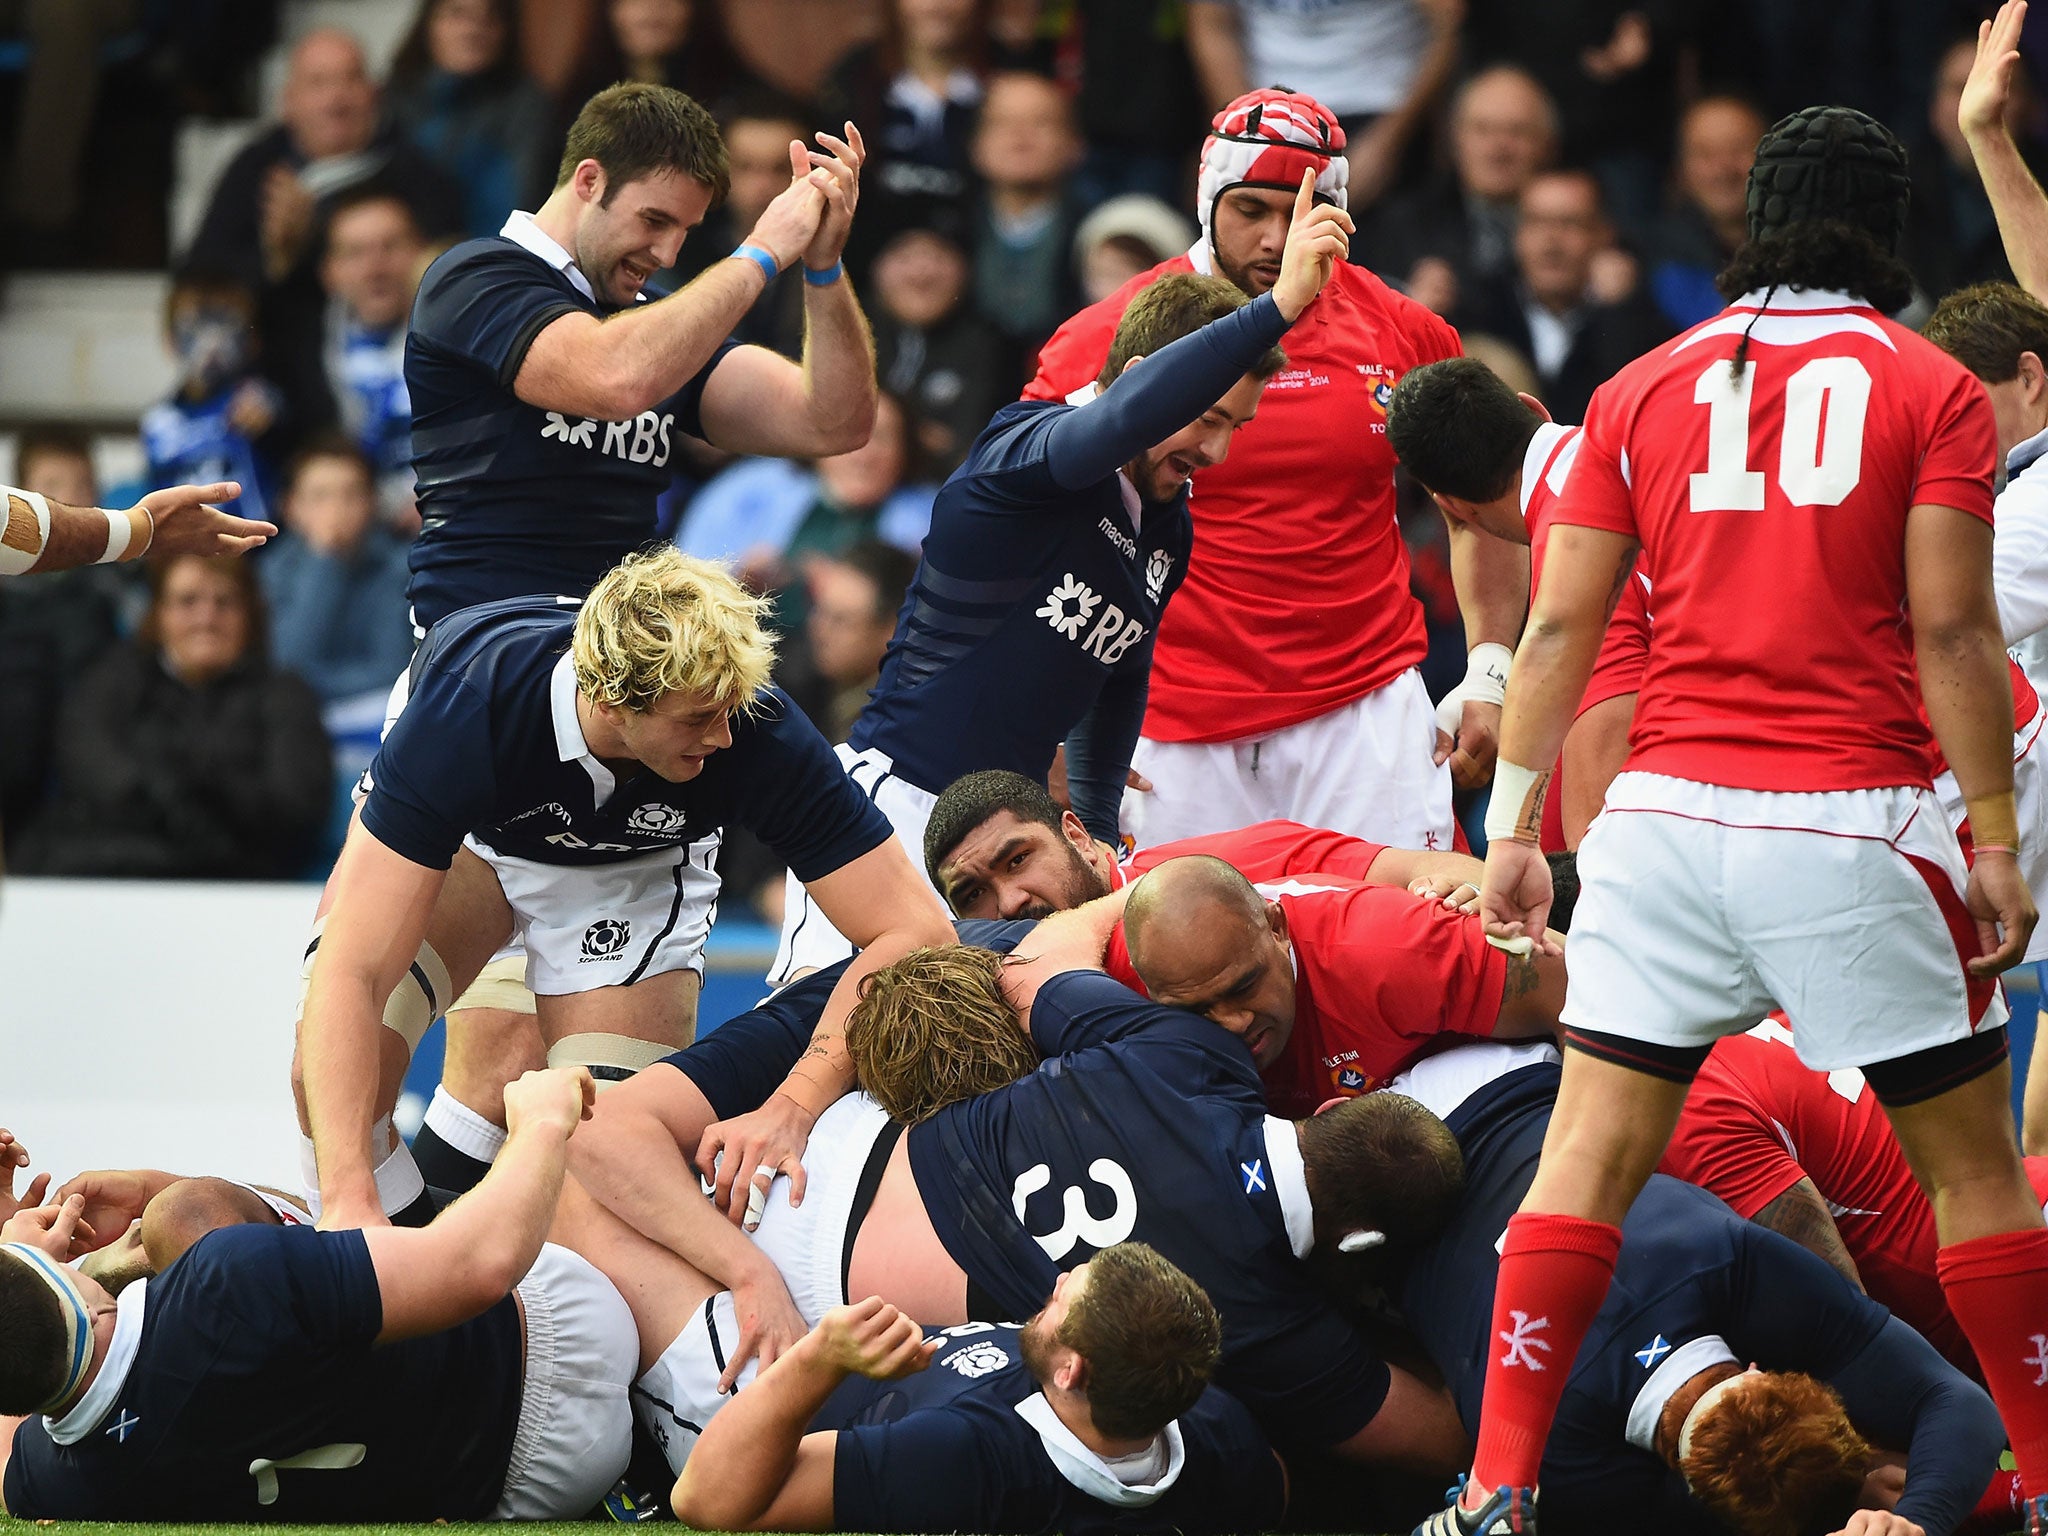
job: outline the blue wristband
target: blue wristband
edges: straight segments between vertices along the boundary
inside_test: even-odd
[[[804,280],[809,286],[820,287],[830,286],[840,280],[843,274],[843,262],[836,259],[833,265],[826,269],[811,269],[807,265],[804,269]]]
[[[780,273],[780,267],[773,255],[761,247],[751,244],[742,244],[731,253],[732,257],[751,261],[759,267],[767,283],[772,284]]]

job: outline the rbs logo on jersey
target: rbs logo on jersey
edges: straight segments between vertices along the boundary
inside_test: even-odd
[[[1045,619],[1051,627],[1107,665],[1113,665],[1147,634],[1146,626],[1127,616],[1115,602],[1104,605],[1102,595],[1068,572],[1037,609],[1034,615]],[[1097,609],[1103,610],[1096,620]]]
[[[571,419],[558,412],[548,411],[540,433],[543,441],[558,440],[567,445],[596,450],[633,464],[645,464],[659,469],[669,462],[674,414],[649,410],[625,421],[603,422],[588,418]],[[604,432],[601,441],[596,434],[601,426]]]

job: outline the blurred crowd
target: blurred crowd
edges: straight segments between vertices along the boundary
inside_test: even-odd
[[[138,578],[125,566],[10,587],[0,598],[0,813],[9,864],[23,873],[279,877],[323,868],[346,814],[339,791],[373,748],[384,692],[414,643],[402,591],[414,513],[403,355],[412,293],[436,253],[546,196],[565,125],[591,91],[625,77],[674,84],[714,110],[729,146],[733,187],[658,282],[676,287],[728,253],[790,177],[789,141],[855,121],[870,151],[849,265],[874,330],[885,402],[868,446],[815,464],[731,460],[686,441],[663,530],[692,553],[730,559],[778,604],[782,682],[838,741],[874,679],[940,483],[1062,319],[1194,241],[1194,157],[1211,111],[1250,86],[1277,82],[1312,93],[1341,115],[1357,234],[1350,256],[1453,321],[1472,351],[1567,422],[1620,364],[1720,308],[1711,279],[1743,235],[1745,182],[1755,141],[1776,116],[1816,100],[1858,105],[1912,144],[1915,186],[1909,256],[1925,294],[2010,274],[1955,113],[1983,6],[1972,0],[1544,0],[454,0],[424,0],[381,79],[354,35],[331,26],[296,37],[269,118],[219,175],[187,249],[168,250],[169,143],[180,120],[251,114],[286,21],[276,0],[0,0],[0,123],[10,127],[5,258],[12,267],[165,266],[174,274],[162,322],[178,383],[137,425],[152,484],[238,478],[246,513],[279,521],[286,534],[246,565],[183,561]],[[1465,653],[1440,523],[1418,497],[1407,514],[1417,590],[1431,614],[1435,692],[1461,675]],[[60,424],[23,432],[15,483],[71,503],[118,502],[124,488],[93,485],[91,442]],[[795,354],[804,322],[798,276],[785,272],[750,313],[737,338]],[[726,881],[774,920],[782,883],[762,851],[729,849]],[[2029,157],[2048,145],[2037,99],[2018,92],[2012,128]]]

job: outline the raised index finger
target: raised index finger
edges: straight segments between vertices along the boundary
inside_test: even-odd
[[[1294,222],[1300,223],[1314,205],[1313,196],[1316,170],[1311,166],[1304,169],[1302,181],[1297,193],[1292,216]]]

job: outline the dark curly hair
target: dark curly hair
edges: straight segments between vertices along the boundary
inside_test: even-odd
[[[1887,315],[1904,308],[1912,299],[1912,274],[1903,260],[1891,254],[1869,233],[1833,219],[1806,220],[1751,238],[1740,247],[1716,279],[1717,291],[1731,301],[1747,292],[1780,286],[1795,289],[1848,291]]]

